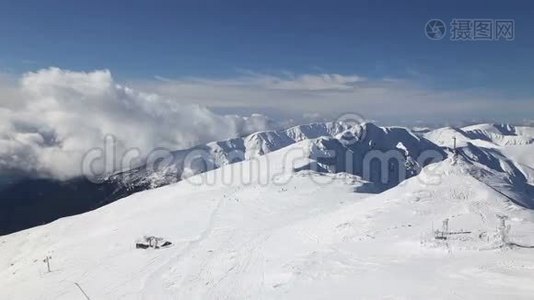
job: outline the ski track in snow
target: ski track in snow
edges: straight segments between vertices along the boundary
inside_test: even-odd
[[[145,282],[143,285],[143,294],[147,298],[155,296],[149,293],[151,293],[156,290],[165,290],[166,287],[161,288],[160,286],[162,282],[161,274],[162,274],[168,269],[171,262],[174,262],[180,259],[180,257],[187,255],[197,248],[200,243],[210,235],[213,229],[215,222],[216,215],[224,201],[224,198],[217,201],[216,205],[208,219],[208,223],[206,228],[197,239],[188,242],[186,247],[177,254],[170,257],[162,262],[155,270],[150,273],[148,277],[144,280]],[[157,297],[161,298],[162,294]]]

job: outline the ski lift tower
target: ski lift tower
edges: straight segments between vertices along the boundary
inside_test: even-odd
[[[47,255],[43,260],[44,264],[45,262],[47,266],[47,270],[49,274],[51,271],[50,265],[50,261],[52,258],[52,257]]]
[[[454,136],[452,137],[453,141],[453,150],[452,148],[453,156],[453,163],[456,163],[456,160],[458,156],[457,145],[457,140],[456,136]]]
[[[507,246],[509,244],[508,235],[510,231],[512,225],[506,224],[506,222],[508,219],[508,217],[504,215],[497,215],[498,218],[500,222],[499,223],[498,231],[501,239],[501,241],[503,244],[503,246]]]

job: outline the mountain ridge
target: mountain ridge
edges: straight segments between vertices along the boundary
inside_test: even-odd
[[[498,183],[498,191],[510,196],[517,204],[532,207],[531,191],[534,175],[531,171],[531,163],[525,164],[511,149],[526,147],[532,143],[528,138],[533,128],[502,125],[483,124],[464,128],[443,128],[427,132],[422,137],[403,127],[380,127],[371,123],[349,124],[328,122],[301,125],[282,130],[257,132],[244,137],[214,142],[184,150],[172,151],[173,163],[159,170],[150,170],[140,167],[113,175],[93,186],[87,179],[79,178],[66,182],[26,179],[0,190],[0,209],[6,216],[0,224],[0,234],[5,234],[49,222],[61,217],[86,212],[137,192],[170,184],[191,176],[232,163],[256,158],[277,151],[306,140],[308,164],[300,165],[296,171],[311,170],[329,173],[349,172],[375,184],[374,192],[383,191],[419,173],[426,164],[445,159],[456,152],[468,160],[478,160],[488,157],[495,161],[489,165],[476,167],[492,174],[494,182],[486,181],[490,186]],[[530,144],[517,144],[501,146],[490,140],[503,141],[502,137],[496,135],[496,131],[516,137],[521,137]],[[193,167],[184,174],[183,167],[176,167],[195,151],[199,153],[191,160]],[[364,170],[366,154],[377,153],[379,163]],[[473,139],[464,132],[488,132],[491,128],[494,132],[481,139]],[[435,155],[428,161],[419,162],[418,158],[426,151]],[[392,158],[399,162],[384,169],[384,162],[379,160]],[[453,137],[457,138],[457,151],[452,148]],[[510,172],[504,172],[500,164],[506,165]],[[82,200],[78,194],[81,190],[85,191]],[[484,181],[488,177],[479,176]],[[388,158],[387,153],[394,155]]]

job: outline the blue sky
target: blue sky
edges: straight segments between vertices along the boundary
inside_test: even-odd
[[[0,71],[17,74],[54,66],[69,70],[88,71],[99,69],[109,69],[117,81],[189,77],[218,79],[233,78],[244,73],[279,74],[328,74],[357,75],[371,79],[396,78],[433,90],[472,93],[502,97],[504,102],[532,97],[534,72],[534,3],[527,1],[412,1],[408,4],[403,1],[158,1],[85,1],[3,1],[0,5]],[[516,23],[515,41],[475,42],[453,42],[446,38],[440,41],[429,40],[424,34],[424,25],[430,18],[439,18],[448,23],[454,18],[491,18],[514,19]]]

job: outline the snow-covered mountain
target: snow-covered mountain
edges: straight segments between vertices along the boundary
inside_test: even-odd
[[[533,156],[524,156],[526,145],[482,147],[474,140],[455,149],[443,148],[444,160],[425,166],[421,172],[384,191],[383,183],[326,167],[338,164],[317,159],[325,150],[340,149],[352,151],[394,150],[404,154],[404,163],[413,160],[425,150],[435,149],[436,145],[401,128],[382,128],[367,124],[354,140],[350,135],[338,133],[296,140],[278,149],[270,148],[256,159],[247,159],[196,175],[166,186],[140,192],[85,214],[64,218],[43,226],[0,237],[0,290],[6,299],[165,299],[275,298],[350,299],[358,298],[445,299],[529,299],[533,293],[534,214],[529,208],[528,195],[520,193],[520,184],[532,184]],[[172,242],[172,246],[158,249],[136,249],[136,241],[142,236],[156,236]],[[324,167],[317,171],[309,170],[314,163]],[[47,256],[51,272],[47,271]]]
[[[333,137],[349,130],[359,130],[340,123],[329,122],[327,123],[315,123],[296,126],[290,129],[259,132],[243,137],[222,141],[213,142],[188,149],[173,152],[171,157],[167,159],[167,163],[161,165],[149,166],[145,165],[128,171],[112,175],[106,180],[116,182],[120,188],[118,192],[153,188],[176,182],[186,177],[194,175],[226,165],[263,155],[301,141],[325,137]]]
[[[519,145],[526,145],[534,142],[534,127],[520,126],[515,126],[507,124],[478,124],[460,128],[447,127],[433,130],[424,134],[424,137],[441,146],[452,147],[454,142],[453,138],[456,138],[457,146],[463,146],[469,142],[481,146],[488,147]]]
[[[452,149],[456,139],[456,155],[463,158],[460,162],[464,171],[469,173],[475,178],[486,184],[491,188],[505,196],[510,200],[522,206],[529,208],[534,208],[534,172],[532,168],[534,161],[527,158],[532,157],[531,153],[534,141],[534,127],[515,126],[504,124],[481,124],[460,128],[443,128],[428,132],[424,136],[429,140],[447,149]]]
[[[61,217],[86,212],[137,192],[174,183],[190,176],[243,160],[253,160],[261,156],[306,141],[305,146],[296,150],[304,150],[309,164],[300,165],[297,170],[313,170],[324,173],[335,173],[344,172],[359,176],[375,184],[376,191],[383,191],[416,174],[428,163],[442,160],[451,155],[454,138],[460,154],[471,157],[471,161],[483,161],[475,166],[475,170],[487,168],[492,176],[478,176],[482,181],[486,182],[518,203],[531,208],[532,171],[522,161],[524,157],[531,157],[523,150],[531,145],[534,128],[505,125],[482,124],[461,128],[443,128],[416,134],[410,130],[400,127],[380,127],[371,123],[349,124],[329,122],[306,124],[283,130],[259,132],[245,137],[210,143],[188,149],[172,152],[170,157],[165,157],[163,164],[147,165],[112,175],[100,184],[93,184],[84,178],[77,178],[64,182],[54,180],[22,178],[10,184],[0,187],[0,234],[5,234],[49,222]],[[498,156],[491,160],[483,160],[488,156]],[[372,163],[365,159],[373,158],[373,154],[377,154]],[[501,164],[511,166],[505,167],[508,172],[501,168]]]
[[[259,132],[245,137],[210,143],[184,150],[173,152],[169,162],[160,166],[144,166],[111,176],[107,180],[118,185],[117,193],[121,194],[153,188],[176,182],[184,178],[218,168],[222,166],[241,161],[255,158],[305,140],[313,141],[307,146],[311,149],[309,156],[313,159],[313,163],[302,168],[317,168],[318,171],[335,173],[340,172],[348,172],[356,175],[363,176],[363,160],[368,151],[398,151],[407,161],[408,177],[415,175],[421,166],[415,164],[415,160],[425,151],[432,150],[444,157],[444,152],[437,146],[423,138],[417,136],[407,129],[400,127],[379,127],[371,123],[356,124],[358,125],[332,122],[301,125],[285,130]],[[376,181],[382,177],[379,168],[371,170],[370,181]],[[348,154],[352,157],[351,170],[346,170]],[[401,180],[397,178],[385,183],[389,186],[395,185]]]

